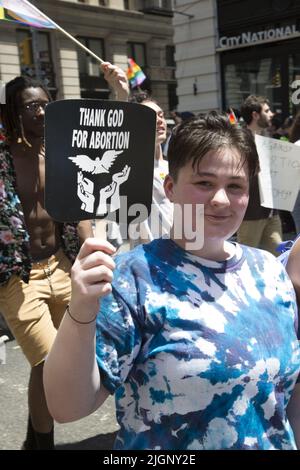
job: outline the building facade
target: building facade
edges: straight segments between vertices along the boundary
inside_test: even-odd
[[[223,106],[226,110],[229,106],[238,108],[241,102],[250,94],[265,95],[270,101],[273,110],[285,117],[294,113],[298,103],[297,95],[297,83],[300,79],[300,2],[296,0],[287,0],[283,1],[275,0],[264,1],[258,0],[245,0],[241,1],[233,0],[218,0],[218,20],[219,34],[217,52],[219,54],[222,73],[222,88]],[[236,11],[236,15],[232,16],[232,11]]]
[[[300,99],[300,0],[202,0],[196,1],[174,0],[174,42],[176,50],[175,56],[177,68],[179,111],[188,110],[196,112],[204,112],[210,109],[227,109],[231,107],[239,109],[242,102],[249,94],[258,94],[268,97],[273,109],[285,117],[295,112]]]
[[[148,78],[141,87],[149,89],[165,110],[173,109],[176,104],[176,87],[173,38],[172,13],[160,7],[155,2],[139,0],[32,0],[30,1],[60,26],[101,58],[127,69],[127,58],[131,57],[139,64]],[[23,25],[6,21],[0,21],[0,80],[5,83],[20,73],[41,77],[46,82],[55,99],[80,98],[78,97],[106,99],[111,93],[99,69],[99,63],[58,30],[32,29]]]
[[[173,19],[174,29],[174,36],[177,88],[177,94],[179,102],[178,107],[178,111],[190,111],[196,113],[206,112],[211,109],[217,109],[221,107],[221,87],[218,57],[216,51],[217,25],[216,5],[214,0],[173,0],[174,13]]]

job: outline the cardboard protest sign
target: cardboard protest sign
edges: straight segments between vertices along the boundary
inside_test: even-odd
[[[255,139],[260,162],[259,185],[261,202],[261,206],[275,209],[291,211],[293,210],[300,186],[300,147],[284,141],[256,135]]]
[[[139,215],[139,206],[144,208],[144,219],[150,213],[151,207],[156,129],[156,113],[148,107],[138,104],[122,102],[74,99],[53,102],[46,106],[45,119],[46,169],[45,200],[46,209],[53,219],[61,222],[100,218],[113,214],[113,220],[119,221],[121,211],[128,224]]]

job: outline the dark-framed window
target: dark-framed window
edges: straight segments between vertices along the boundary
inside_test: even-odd
[[[147,67],[146,50],[146,46],[144,43],[134,42],[127,42],[127,54],[128,58],[132,58],[141,68],[146,76],[146,79],[138,86],[143,90],[147,90],[151,95],[152,91],[152,86],[151,82],[150,71]]]
[[[34,37],[29,29],[16,29],[16,36],[18,47],[21,70],[21,74],[42,80],[48,88],[54,99],[57,91],[55,77],[54,66],[52,58],[50,38],[50,33],[43,31],[34,31]]]
[[[223,109],[230,107],[236,107],[239,109],[244,99],[250,94],[257,94],[265,96],[270,100],[272,110],[282,114],[284,118],[295,112],[295,106],[292,101],[292,95],[294,90],[290,87],[294,80],[300,79],[300,59],[299,55],[300,43],[299,39],[294,39],[257,46],[244,48],[234,51],[225,52],[221,54]]]
[[[178,104],[177,89],[177,84],[168,84],[168,100],[169,110],[172,110],[177,109]]]
[[[175,58],[175,46],[171,45],[167,45],[166,48],[166,65],[169,67],[176,67]]]
[[[142,68],[147,66],[146,50],[146,46],[144,43],[136,42],[128,42],[127,45],[127,56],[131,58]]]
[[[82,49],[79,47],[77,48],[79,67],[79,71],[81,75],[86,75],[91,76],[98,77],[102,75],[102,73],[99,66],[99,62],[94,58]],[[104,42],[102,38],[94,38],[79,36],[78,39],[81,43],[93,52],[99,57],[104,60],[105,59]]]
[[[107,99],[110,92],[108,85],[101,71],[99,62],[89,54],[79,47],[77,47],[79,74],[81,94],[81,98],[92,98]],[[104,40],[101,38],[87,37],[79,36],[77,39],[85,46],[102,59],[105,60],[105,51]]]

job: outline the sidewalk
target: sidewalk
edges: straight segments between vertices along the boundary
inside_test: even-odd
[[[13,450],[20,449],[25,436],[27,424],[27,385],[30,369],[15,339],[6,343],[6,365],[0,365],[0,450]],[[68,424],[56,424],[55,431],[56,450],[77,450],[81,449],[92,450],[107,450],[111,449],[114,441],[115,433],[118,428],[115,418],[114,398],[110,396],[100,409],[88,417],[76,422]]]

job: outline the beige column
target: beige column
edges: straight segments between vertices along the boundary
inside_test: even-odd
[[[115,65],[117,65],[123,69],[123,70],[127,70],[127,42],[126,37],[120,35],[110,34],[105,38],[106,44],[106,49],[107,55],[106,57],[108,61]],[[114,99],[113,92],[109,98]]]
[[[5,83],[9,81],[20,74],[20,68],[18,48],[16,41],[16,36],[15,29],[12,29],[4,24],[2,28],[3,21],[1,22],[0,39],[0,78],[1,82]]]
[[[168,90],[167,83],[159,82],[152,81],[152,94],[153,98],[157,101],[159,105],[164,111],[167,114],[169,110],[168,99]]]
[[[124,10],[124,0],[108,0],[108,6],[111,8],[119,9]]]
[[[80,89],[79,74],[77,52],[76,47],[74,43],[68,39],[57,35],[57,49],[58,47],[57,55],[59,63],[57,69],[57,78],[58,94],[57,99],[63,99],[80,98]]]
[[[106,39],[106,43],[108,47],[108,60],[114,64],[119,66],[126,71],[127,67],[127,39],[125,35],[110,34]]]

